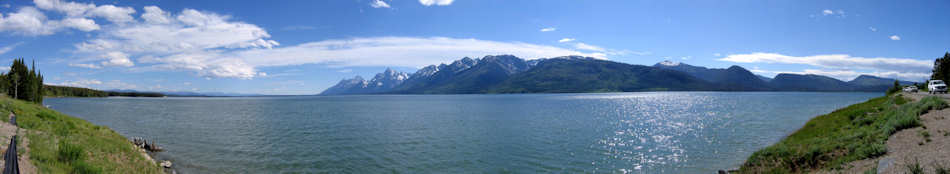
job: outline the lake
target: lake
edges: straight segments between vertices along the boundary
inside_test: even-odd
[[[490,95],[402,95],[170,98],[47,98],[44,103],[55,110],[112,128],[126,137],[144,137],[157,142],[167,150],[157,154],[157,158],[173,161],[179,173],[528,173],[709,173],[738,166],[753,152],[776,142],[801,127],[810,118],[884,94],[880,93],[757,92],[639,92],[635,93]]]

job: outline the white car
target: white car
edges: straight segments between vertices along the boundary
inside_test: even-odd
[[[947,87],[945,83],[941,80],[930,80],[928,83],[928,89],[930,94],[943,93],[947,93]]]
[[[918,88],[915,86],[906,86],[908,87],[904,87],[903,90],[905,92],[915,93],[918,92]]]

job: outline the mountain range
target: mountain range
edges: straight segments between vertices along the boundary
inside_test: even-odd
[[[399,72],[389,69],[368,80],[358,76],[340,81],[319,95],[386,94],[466,94],[489,93],[571,93],[594,92],[672,91],[858,91],[883,92],[893,85],[894,79],[863,75],[847,82],[821,75],[780,73],[773,78],[757,75],[739,66],[732,66],[723,69],[703,67],[668,61],[660,62],[652,66],[635,65],[588,57],[572,56],[527,60],[510,55],[492,55],[479,58],[464,57],[449,64],[432,65],[424,67],[413,73]],[[899,81],[903,84],[912,84],[913,82]]]

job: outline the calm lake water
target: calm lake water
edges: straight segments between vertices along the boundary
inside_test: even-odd
[[[883,95],[879,93],[729,92],[647,92],[639,93],[498,95],[404,95],[194,98],[47,98],[45,104],[58,111],[109,127],[128,137],[144,137],[158,141],[167,151],[158,154],[158,158],[172,160],[180,173],[434,173],[684,173],[708,173],[737,166],[754,151],[776,142],[800,127],[809,119],[845,106]]]

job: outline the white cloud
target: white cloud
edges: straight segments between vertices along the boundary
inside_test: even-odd
[[[860,72],[862,71],[844,70],[830,70],[810,69],[806,69],[802,71],[772,71],[759,69],[757,66],[749,71],[760,74],[767,74],[773,76],[777,74],[783,73],[792,74],[810,74],[826,76],[838,79],[844,81],[848,81],[852,80],[861,75],[870,75],[880,77],[904,80],[909,81],[921,81],[929,78],[931,73],[913,72],[883,71],[868,71]]]
[[[575,39],[573,38],[565,38],[561,39],[557,42],[562,43],[563,43],[575,41]]]
[[[67,65],[73,67],[87,68],[92,69],[100,69],[101,67],[101,66],[93,64],[87,64],[75,63],[71,63]]]
[[[548,28],[544,28],[540,29],[541,32],[545,32],[556,31],[556,28],[552,27],[546,27]]]
[[[869,30],[873,32],[877,32],[879,30],[877,28],[873,27],[868,27]]]
[[[122,23],[134,21],[134,17],[130,16],[136,12],[133,8],[129,7],[118,7],[111,5],[102,5],[88,11],[87,12],[86,16],[93,17],[102,17],[111,22],[116,23]]]
[[[90,88],[95,85],[99,85],[103,84],[103,82],[98,80],[92,79],[81,79],[79,80],[72,80],[66,81],[59,83],[52,83],[52,85],[62,86],[81,87]]]
[[[3,4],[2,7],[5,8],[9,8],[12,6],[9,4]]]
[[[93,4],[91,4],[72,2],[66,2],[59,0],[34,0],[36,7],[46,10],[50,10],[59,12],[64,13],[69,16],[82,16],[88,11],[97,7]]]
[[[46,35],[50,35],[63,29],[72,28],[87,32],[101,29],[100,26],[92,18],[100,17],[114,23],[125,23],[135,21],[131,15],[136,11],[130,7],[119,7],[112,5],[108,5],[96,6],[95,4],[87,3],[66,2],[59,0],[35,0],[35,7],[29,6],[20,8],[17,12],[7,14],[6,16],[0,13],[0,31],[10,31],[15,34],[31,36]],[[48,19],[46,15],[38,9],[56,12],[64,14],[61,20]]]
[[[387,66],[420,67],[441,62],[448,62],[463,57],[477,57],[489,55],[509,54],[528,59],[543,58],[571,55],[578,55],[605,58],[605,56],[557,47],[516,42],[502,42],[471,39],[462,39],[439,37],[426,38],[404,37],[376,37],[374,38],[358,38],[342,40],[329,40],[306,43],[289,47],[269,49],[255,49],[227,54],[210,55],[208,56],[228,57],[246,62],[248,66],[276,66],[295,65],[313,63],[325,63],[337,66]]]
[[[103,56],[105,60],[100,63],[104,66],[118,66],[129,67],[134,66],[134,63],[127,57],[129,56],[124,53],[120,52],[109,52],[104,55]]]
[[[374,0],[371,4],[370,2],[371,7],[376,8],[390,8],[390,5],[384,1],[382,0]]]
[[[606,49],[596,46],[583,43],[578,43],[574,44],[574,46],[576,49],[583,50],[594,51],[598,52],[602,52],[606,51]]]
[[[59,28],[55,26],[55,22],[48,21],[46,16],[41,12],[35,8],[31,7],[22,7],[16,12],[7,14],[6,16],[0,13],[0,31],[11,31],[16,34],[36,36],[34,35],[49,35],[54,33]]]
[[[70,80],[64,81],[57,83],[50,83],[50,85],[64,86],[79,87],[97,89],[103,90],[118,89],[137,89],[138,87],[137,85],[123,82],[118,80],[102,81],[94,79],[80,79],[76,80]]]
[[[69,66],[89,68],[102,68],[111,66],[126,67],[134,71],[187,71],[206,78],[230,78],[249,79],[266,75],[257,68],[264,67],[310,64],[325,64],[338,67],[353,66],[389,66],[418,67],[447,62],[463,57],[478,57],[488,55],[510,54],[528,59],[575,55],[587,56],[606,59],[608,55],[631,54],[649,54],[649,52],[616,51],[581,43],[575,49],[517,42],[505,42],[439,37],[379,37],[324,40],[282,47],[275,40],[268,40],[270,36],[267,31],[256,25],[233,20],[228,16],[185,8],[179,13],[169,13],[156,6],[146,6],[139,18],[109,17],[105,14],[135,13],[126,7],[102,6],[53,0],[37,0],[38,6],[76,16],[81,19],[100,7],[103,12],[96,12],[96,16],[100,16],[115,22],[98,28],[96,36],[74,45],[73,58]],[[76,20],[73,28],[96,29],[89,23]],[[37,14],[34,21],[48,22],[43,14],[34,9],[37,13],[27,12],[22,14]],[[453,1],[421,1],[433,5],[449,5]],[[114,13],[105,13],[105,11],[117,11]]]
[[[171,22],[171,18],[170,14],[169,14],[158,7],[156,6],[146,6],[142,9],[146,12],[142,14],[141,17],[146,23],[153,24],[166,24]]]
[[[446,6],[452,4],[454,0],[419,0],[420,3],[425,6],[437,5],[438,6]]]
[[[122,66],[126,67],[135,66],[131,59],[138,57],[141,62],[149,63],[153,69],[194,70],[201,76],[214,77],[226,77],[249,78],[263,75],[239,60],[214,57],[219,54],[245,49],[262,48],[271,48],[280,44],[275,41],[266,39],[271,36],[263,29],[255,25],[241,22],[231,21],[229,16],[224,16],[213,13],[187,9],[176,15],[171,15],[157,7],[147,6],[142,16],[143,22],[135,22],[123,25],[116,25],[105,30],[97,37],[75,45],[77,55],[86,57],[77,63],[106,59],[100,63],[104,66]]]
[[[85,18],[68,18],[62,20],[62,25],[68,27],[74,28],[86,32],[100,29],[100,26],[95,23],[95,21]]]
[[[837,10],[825,9],[820,12],[821,16],[832,16],[840,18],[846,18],[847,16],[844,10]],[[810,17],[819,17],[815,15],[814,15],[810,15]]]
[[[13,44],[1,47],[0,48],[0,55],[2,55],[8,52],[13,50],[16,47],[22,44],[22,42],[18,42],[18,43]]]
[[[714,53],[713,56],[718,57],[722,56],[721,53]]]
[[[901,37],[900,37],[896,35],[893,35],[888,38],[891,40],[896,40],[894,41],[901,40]]]
[[[923,73],[930,72],[933,66],[931,61],[911,59],[909,58],[875,58],[855,57],[843,54],[818,55],[808,56],[790,56],[773,53],[753,53],[751,54],[739,54],[731,55],[717,60],[741,63],[774,63],[810,65],[819,67],[843,70],[860,69],[886,72],[887,71],[894,71],[902,73],[914,72],[915,73]]]
[[[340,69],[342,70],[338,70],[337,72],[344,73],[348,73],[352,72],[352,69]]]

